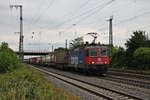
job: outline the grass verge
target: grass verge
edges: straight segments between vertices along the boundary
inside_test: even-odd
[[[23,67],[18,69],[17,69],[11,72],[3,74],[0,74],[0,100],[34,100],[32,99],[37,100],[75,100],[79,99],[79,98],[68,93],[61,89],[56,87],[52,84],[51,84],[43,78],[42,74],[34,70],[32,70],[28,68]]]

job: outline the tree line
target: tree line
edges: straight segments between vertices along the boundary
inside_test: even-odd
[[[126,47],[126,51],[124,48],[120,47],[112,47],[110,50],[110,62],[111,62],[110,66],[114,68],[121,68],[134,69],[145,70],[150,69],[150,40],[148,36],[145,31],[134,31],[130,38],[126,41],[125,45]]]

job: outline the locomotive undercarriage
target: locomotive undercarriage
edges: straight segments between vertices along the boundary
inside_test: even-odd
[[[86,65],[84,69],[83,69],[85,73],[92,74],[100,75],[107,74],[108,66],[109,65]]]

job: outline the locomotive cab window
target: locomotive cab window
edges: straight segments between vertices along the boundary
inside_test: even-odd
[[[96,57],[94,56],[98,56],[98,53],[96,49],[90,49],[89,52],[89,56]]]
[[[107,56],[107,50],[106,49],[102,49],[100,53],[101,53],[101,56]]]
[[[87,58],[89,55],[89,50],[87,48],[86,53]]]

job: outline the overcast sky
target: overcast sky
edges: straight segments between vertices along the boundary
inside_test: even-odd
[[[125,47],[124,44],[130,37],[133,31],[138,30],[142,30],[147,32],[145,33],[149,33],[150,38],[150,0],[1,0],[0,3],[0,43],[4,41],[9,43],[10,48],[16,51],[19,47],[19,34],[15,34],[15,32],[19,32],[19,15],[20,17],[19,7],[17,10],[16,8],[10,9],[9,5],[22,5],[23,9],[23,23],[24,45],[24,50],[51,50],[52,44],[55,48],[60,47],[65,47],[65,42],[66,38],[69,42],[77,37],[83,36],[85,41],[91,42],[93,38],[90,36],[85,35],[90,32],[94,32],[99,33],[97,40],[97,42],[102,42],[100,43],[108,44],[109,38],[109,33],[108,29],[109,23],[107,20],[113,15],[113,41],[114,45]]]

